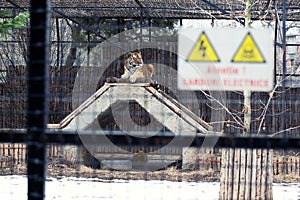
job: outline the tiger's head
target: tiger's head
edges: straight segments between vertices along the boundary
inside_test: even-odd
[[[137,67],[139,67],[143,65],[143,61],[142,56],[140,52],[130,52],[128,55],[126,60],[125,61],[125,67],[130,71],[134,70]]]

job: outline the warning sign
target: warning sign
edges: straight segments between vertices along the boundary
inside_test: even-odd
[[[187,61],[192,62],[220,62],[220,60],[216,52],[208,38],[205,33],[206,32],[202,32],[196,43],[192,49],[187,59]]]
[[[181,28],[178,33],[178,56],[177,60],[178,88],[182,90],[206,90],[243,91],[271,91],[274,86],[274,42],[272,38],[273,30],[269,29],[254,29],[250,28],[236,29],[231,28],[201,29]]]
[[[262,54],[254,40],[250,32],[248,32],[246,36],[242,42],[238,49],[234,55],[232,59],[232,62],[237,62],[256,63],[264,63],[265,61],[265,60]]]

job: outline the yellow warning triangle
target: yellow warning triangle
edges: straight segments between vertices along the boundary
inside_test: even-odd
[[[187,59],[187,61],[192,62],[220,62],[220,60],[217,54],[208,38],[204,32],[203,31],[190,53]]]
[[[232,62],[240,62],[259,63],[264,63],[265,61],[265,60],[262,54],[254,40],[250,32],[248,32],[243,41],[234,55],[232,59]]]

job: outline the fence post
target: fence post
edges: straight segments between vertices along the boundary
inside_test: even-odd
[[[48,75],[50,40],[49,31],[50,33],[50,0],[30,0],[30,33],[29,56],[28,90],[27,122],[28,146],[28,162],[27,166],[28,184],[28,199],[31,200],[44,199],[46,171],[45,167],[46,165],[46,144],[45,131],[48,118]]]

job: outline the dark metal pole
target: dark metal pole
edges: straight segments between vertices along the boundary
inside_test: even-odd
[[[50,0],[30,0],[30,33],[29,56],[28,85],[27,125],[27,132],[29,140],[28,143],[28,161],[27,165],[28,185],[28,200],[39,200],[44,199],[46,172],[46,136],[45,132],[48,119],[48,77],[50,37],[49,35],[50,29]]]
[[[281,47],[278,44],[278,39],[277,41],[278,37],[277,39],[278,35],[278,20],[276,16],[275,18],[275,25],[274,40],[274,86],[277,82],[277,60],[276,62],[277,56],[277,52],[276,50],[277,46]],[[276,5],[274,0],[274,6],[273,4],[274,8]]]
[[[283,90],[281,102],[282,104],[282,110],[283,116],[281,122],[281,130],[285,130],[286,128],[286,106],[286,79],[286,71],[287,73],[286,64],[286,1],[284,0],[282,2],[282,48],[283,52],[282,63],[282,90]]]

